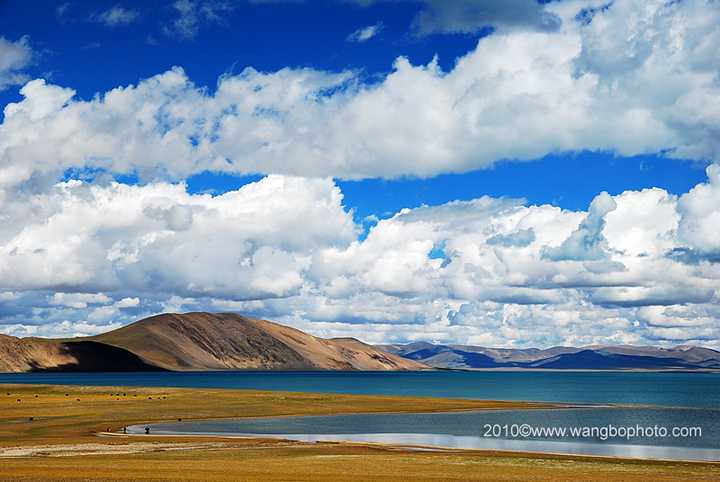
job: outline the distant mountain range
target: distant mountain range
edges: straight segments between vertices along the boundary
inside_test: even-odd
[[[93,337],[65,339],[22,338],[0,335],[0,372],[59,371],[136,371],[159,370],[192,371],[244,369],[289,370],[415,370],[428,368],[423,363],[391,354],[352,338],[322,339],[283,325],[230,313],[164,314],[141,320],[116,330]]]
[[[597,345],[578,347],[568,347],[562,346],[545,349],[515,349],[493,348],[465,345],[442,345],[423,342],[417,342],[412,344],[378,345],[378,348],[410,360],[418,361],[435,368],[460,369],[512,368],[519,369],[614,369],[686,370],[707,369],[720,369],[720,352],[708,348],[693,346],[678,346],[671,348],[661,348],[649,346],[614,345]]]
[[[144,319],[98,336],[66,339],[22,338],[0,335],[0,372],[63,371],[144,371],[155,370],[194,371],[250,369],[255,370],[421,370],[430,368],[457,369],[623,369],[676,370],[720,369],[720,352],[698,346],[679,346],[667,349],[647,346],[613,346],[555,347],[547,349],[510,349],[460,345],[444,345],[421,342],[401,345],[369,345],[352,338],[323,339],[286,326],[237,314],[196,312],[183,314],[164,314]]]

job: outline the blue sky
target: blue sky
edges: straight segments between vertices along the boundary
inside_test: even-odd
[[[190,39],[162,31],[174,17],[172,4],[137,2],[96,1],[91,8],[78,2],[39,1],[31,3],[9,0],[0,4],[2,34],[12,39],[28,35],[39,52],[27,72],[75,89],[84,100],[118,86],[129,85],[179,64],[196,85],[214,91],[220,76],[239,72],[249,66],[261,71],[273,71],[288,67],[306,67],[334,71],[349,69],[360,71],[367,83],[389,72],[396,57],[405,56],[414,64],[425,64],[435,56],[446,71],[492,29],[491,24],[475,32],[420,36],[412,32],[412,21],[423,6],[410,2],[386,3],[364,6],[332,1],[304,2],[238,2],[234,9],[222,12],[222,20],[199,20],[197,34]],[[661,187],[673,193],[683,193],[705,178],[705,161],[678,162],[653,154],[625,158],[611,151],[555,153],[530,162],[505,161],[495,167],[459,175],[443,175],[429,179],[404,178],[390,181],[373,179],[340,183],[348,206],[361,218],[372,215],[386,217],[404,207],[440,204],[453,200],[468,200],[484,195],[524,198],[533,203],[548,203],[570,209],[586,209],[596,193],[605,190],[613,194],[650,187]],[[218,194],[240,186],[258,177],[215,175],[209,171],[188,180],[191,192],[210,191]],[[110,27],[91,18],[118,5],[139,15],[135,21]],[[382,24],[380,32],[367,42],[347,42],[348,34],[365,26]],[[0,104],[18,100],[18,90],[10,89],[0,92]]]
[[[0,216],[7,221],[0,242],[0,332],[61,335],[98,332],[162,310],[227,309],[273,318],[322,335],[350,335],[373,341],[426,339],[524,346],[590,342],[717,343],[718,283],[715,260],[720,249],[711,225],[718,216],[716,198],[718,71],[716,1],[642,2],[500,0],[408,0],[240,1],[204,0],[61,2],[0,1]],[[219,241],[215,256],[196,250]],[[79,234],[70,234],[81,219],[88,224]]]
[[[372,81],[373,76],[389,71],[396,56],[406,56],[416,63],[427,63],[437,54],[443,67],[451,67],[457,58],[473,48],[480,34],[466,35],[441,35],[419,38],[409,33],[410,23],[419,6],[409,3],[385,4],[366,7],[335,1],[301,2],[233,2],[234,9],[221,12],[222,20],[199,20],[197,34],[190,39],[162,30],[176,17],[171,3],[149,2],[93,2],[92,7],[81,2],[40,1],[30,3],[10,0],[1,4],[3,35],[13,38],[29,35],[40,52],[40,59],[29,71],[48,76],[61,85],[72,85],[83,98],[119,85],[134,83],[176,65],[182,66],[197,85],[213,89],[220,75],[239,71],[248,66],[264,71],[272,71],[287,67],[310,67],[327,70],[358,69]],[[138,13],[138,19],[112,27],[90,20],[90,16],[118,6]],[[346,42],[347,36],[358,28],[382,23],[382,29],[371,42]],[[58,16],[58,7],[67,4],[67,8]]]

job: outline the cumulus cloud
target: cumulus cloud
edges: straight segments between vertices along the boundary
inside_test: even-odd
[[[115,318],[121,310],[129,308],[134,308],[140,305],[140,298],[127,298],[123,298],[111,304],[98,307],[89,312],[87,316],[88,321],[92,322],[96,327],[98,323],[106,324]]]
[[[487,242],[489,245],[516,246],[520,247],[527,246],[535,240],[535,235],[533,229],[523,229],[516,232],[508,234],[498,234],[488,238]]]
[[[444,73],[436,61],[418,66],[401,57],[387,76],[369,85],[359,73],[293,69],[222,76],[214,92],[195,85],[180,68],[82,100],[71,89],[36,79],[23,85],[20,101],[6,105],[0,132],[0,330],[7,333],[63,335],[94,332],[162,311],[198,309],[233,310],[275,319],[324,336],[357,336],[368,341],[430,340],[517,346],[598,343],[700,343],[718,346],[717,306],[720,299],[720,247],[715,227],[720,224],[720,168],[710,164],[707,181],[678,196],[658,188],[598,195],[586,211],[571,211],[548,205],[530,205],[519,199],[482,198],[403,210],[385,219],[372,218],[363,237],[331,176],[343,178],[426,176],[488,167],[500,159],[534,159],[553,152],[586,149],[612,150],[621,155],[662,152],[669,156],[719,162],[717,52],[720,13],[714,4],[699,0],[632,2],[619,1],[577,17],[581,2],[554,2],[539,8],[563,19],[558,30],[501,27]],[[189,175],[204,171],[270,174],[224,195],[189,194],[181,181]],[[182,22],[171,26],[196,35],[202,18],[211,19],[202,2],[180,1],[174,5]],[[126,185],[111,181],[118,172],[138,174],[140,185]],[[65,172],[95,175],[96,180],[59,180]]]
[[[187,193],[183,184],[154,183],[138,186],[67,181],[58,184],[45,194],[29,193],[5,201],[0,239],[0,320],[6,333],[59,334],[69,319],[68,333],[77,321],[106,327],[158,312],[209,309],[239,311],[282,321],[324,336],[356,336],[369,341],[428,339],[439,341],[521,346],[598,343],[674,343],[680,341],[717,345],[718,328],[711,321],[720,297],[720,264],[704,259],[692,264],[668,256],[668,252],[689,245],[680,226],[697,224],[694,216],[713,217],[718,205],[698,212],[681,207],[685,199],[704,189],[717,189],[709,180],[679,198],[660,189],[598,195],[586,212],[565,210],[549,205],[526,205],[522,200],[485,198],[403,210],[371,227],[365,238],[342,203],[342,194],[332,180],[285,177],[275,174],[219,196]]]
[[[103,304],[111,302],[111,298],[104,294],[100,293],[69,293],[57,292],[52,295],[49,304],[69,307],[79,309],[84,309],[90,304]]]
[[[423,177],[488,167],[500,159],[532,160],[554,152],[588,149],[613,151],[622,156],[662,152],[669,156],[719,161],[720,149],[715,132],[720,120],[716,60],[705,39],[719,36],[720,10],[701,0],[681,2],[626,2],[618,1],[595,15],[589,23],[569,18],[558,32],[509,31],[484,38],[447,73],[434,61],[426,65],[415,65],[399,57],[390,73],[377,83],[366,84],[359,73],[288,69],[266,74],[249,68],[240,74],[222,76],[214,93],[195,86],[179,67],[136,84],[117,88],[86,101],[76,98],[73,90],[34,79],[21,90],[24,100],[7,106],[0,134],[0,185],[5,186],[56,175],[69,167],[90,166],[121,172],[135,172],[150,179],[177,179],[202,170],[349,178],[417,176]],[[628,57],[617,43],[631,37],[635,53]]]
[[[617,204],[610,195],[604,192],[593,199],[586,217],[575,231],[559,246],[546,249],[544,255],[548,258],[555,261],[570,260],[598,260],[605,259],[607,255],[606,241],[602,233],[605,223],[605,216],[617,208]]]
[[[681,197],[679,203],[679,210],[682,215],[682,220],[679,227],[681,239],[690,247],[697,250],[701,253],[720,255],[720,237],[717,232],[720,225],[720,211],[718,207],[720,203],[720,165],[715,164],[707,167],[708,182],[697,185],[692,190]]]
[[[373,25],[367,26],[354,31],[347,36],[346,41],[353,42],[362,43],[367,41],[374,37],[381,31],[383,27],[382,23],[378,23]]]
[[[342,209],[340,191],[330,181],[272,176],[221,196],[188,195],[183,185],[156,184],[147,186],[110,185],[100,186],[74,181],[58,184],[50,193],[32,198],[33,207],[26,205],[26,199],[11,200],[5,207],[8,222],[0,231],[0,275],[4,286],[32,289],[95,287],[99,290],[129,290],[202,296],[211,294],[236,299],[290,295],[302,285],[302,272],[309,262],[314,247],[346,243],[355,237],[356,229],[349,214]]]
[[[32,50],[27,37],[22,37],[16,41],[12,41],[0,36],[0,92],[10,86],[20,84],[27,81],[28,77],[22,70],[29,65],[32,59]]]

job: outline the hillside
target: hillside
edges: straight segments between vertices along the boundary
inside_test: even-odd
[[[118,371],[167,370],[190,371],[240,369],[281,370],[411,370],[428,368],[424,364],[393,355],[354,339],[322,339],[283,325],[230,313],[189,313],[185,314],[164,314],[141,320],[116,330],[92,337],[60,340],[0,336],[0,372],[42,371]]]
[[[501,368],[530,369],[642,369],[665,370],[720,369],[720,352],[708,348],[692,346],[679,346],[671,348],[663,348],[648,346],[617,345],[597,345],[581,347],[571,347],[563,346],[544,349],[533,348],[523,349],[494,348],[466,345],[438,345],[430,343],[418,342],[405,345],[379,345],[378,347],[391,353],[438,368],[467,369]]]
[[[70,342],[33,338],[22,339],[4,335],[0,335],[0,372],[59,371],[139,371],[158,370],[159,368],[146,363],[136,355],[124,349],[92,341],[84,341]]]

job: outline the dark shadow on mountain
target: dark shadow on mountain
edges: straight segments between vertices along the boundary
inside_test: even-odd
[[[662,358],[645,356],[614,354],[604,353],[592,350],[584,350],[574,353],[568,353],[530,363],[525,365],[528,368],[563,369],[664,369],[695,368],[696,366],[685,362],[677,358]]]
[[[405,354],[403,356],[410,359],[421,361],[430,365],[459,368],[484,368],[515,367],[519,364],[513,363],[499,362],[486,354],[458,349],[454,349],[448,346],[436,345]]]
[[[74,357],[78,362],[59,365],[52,367],[41,367],[33,362],[31,371],[36,372],[115,372],[156,371],[167,371],[147,363],[136,355],[125,349],[93,341],[63,342],[60,348],[62,354]]]
[[[438,345],[422,342],[416,342],[406,345],[383,345],[386,349],[406,358],[422,362],[432,367],[446,369],[482,369],[503,368],[526,369],[578,369],[601,370],[629,370],[633,369],[664,370],[720,369],[720,352],[705,347],[679,346],[669,348],[646,346],[617,345],[578,347],[552,347],[547,349],[527,348],[516,349],[510,348],[492,348],[468,345]]]

